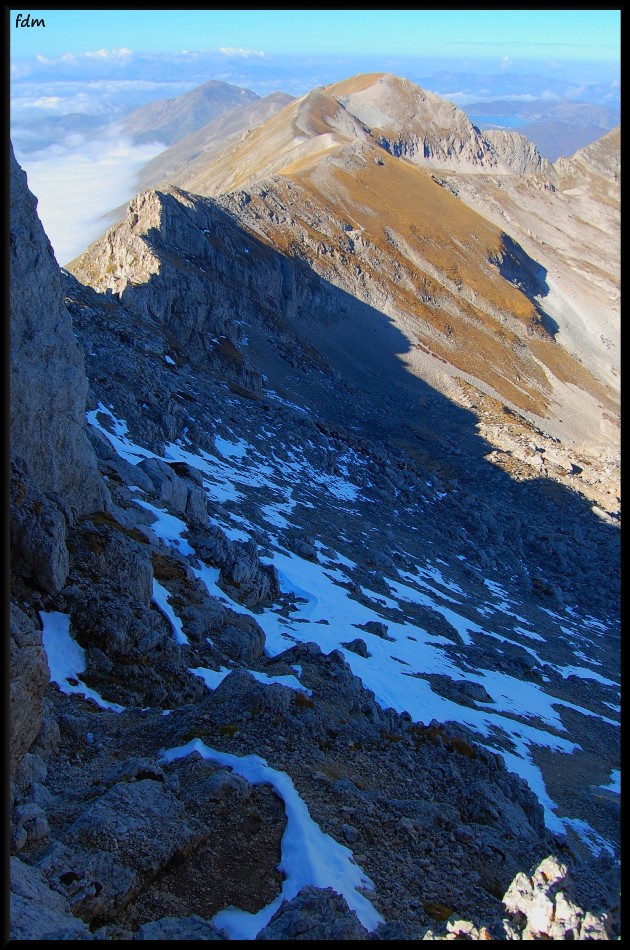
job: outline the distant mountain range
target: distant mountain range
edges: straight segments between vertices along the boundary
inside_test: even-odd
[[[187,135],[231,109],[237,108],[248,102],[253,102],[259,98],[254,92],[223,82],[211,80],[193,90],[175,98],[159,100],[140,107],[127,115],[123,123],[123,131],[137,143],[159,140],[169,145]]]
[[[553,161],[562,156],[569,156],[619,124],[619,111],[599,105],[565,99],[555,101],[541,98],[525,102],[509,100],[486,101],[466,104],[465,110],[484,131],[501,124],[501,117],[511,118],[516,117],[524,121],[518,126],[518,131],[534,143],[545,157]]]

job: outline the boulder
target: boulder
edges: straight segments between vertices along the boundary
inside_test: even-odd
[[[331,888],[321,889],[307,884],[291,902],[284,900],[267,925],[259,934],[257,939],[264,940],[359,940],[368,938],[368,932],[360,923],[355,912],[350,909],[344,898]]]
[[[136,940],[222,940],[227,939],[211,922],[195,915],[184,917],[165,917],[141,925],[135,937]]]

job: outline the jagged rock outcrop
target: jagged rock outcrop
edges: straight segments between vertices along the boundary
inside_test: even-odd
[[[195,200],[176,189],[173,193],[144,192],[130,202],[128,216],[123,224],[110,230],[105,237],[105,254],[100,241],[80,257],[73,267],[75,273],[98,290],[116,292],[125,307],[145,321],[157,323],[174,355],[185,359],[190,352],[203,357],[209,370],[228,372],[233,379],[253,393],[262,393],[261,377],[248,367],[239,348],[238,320],[246,317],[251,299],[234,280],[233,259],[244,256],[242,238],[225,217],[214,212],[213,203]],[[249,282],[260,287],[265,277],[249,268]],[[209,294],[205,273],[212,274],[213,292]]]
[[[11,298],[10,371],[11,400],[10,411],[11,456],[26,461],[28,475],[42,491],[56,493],[76,515],[103,509],[107,504],[107,492],[97,471],[95,457],[85,432],[85,406],[88,387],[82,353],[73,336],[71,320],[63,300],[63,281],[50,244],[36,213],[36,200],[27,187],[26,176],[11,152],[10,165],[10,290]]]
[[[554,172],[552,163],[542,156],[534,144],[521,134],[512,130],[502,129],[488,130],[484,133],[486,140],[490,142],[496,154],[517,174],[538,174],[553,179]]]
[[[481,924],[452,917],[440,928],[426,930],[422,940],[450,939],[541,940],[597,940],[620,939],[617,911],[613,908],[599,915],[586,911],[576,903],[567,867],[554,856],[548,856],[528,875],[519,871],[502,898],[506,913],[501,920],[487,921]]]

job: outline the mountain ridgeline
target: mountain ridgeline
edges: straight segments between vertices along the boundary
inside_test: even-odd
[[[11,938],[17,939],[618,939],[619,771],[618,132],[553,165],[517,132],[481,133],[457,107],[403,79],[381,73],[354,77],[294,99],[212,84],[130,115],[129,130],[169,145],[142,173],[146,184],[118,222],[62,272],[58,269],[22,172],[13,159],[11,190]]]

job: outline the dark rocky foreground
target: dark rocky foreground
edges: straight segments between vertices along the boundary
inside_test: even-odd
[[[605,684],[567,680],[555,669],[572,658],[555,615],[566,606],[605,625],[610,635],[591,647],[603,671],[615,671],[617,531],[563,493],[515,484],[489,466],[459,412],[426,392],[427,421],[413,454],[405,444],[401,393],[391,393],[393,433],[356,385],[340,379],[291,332],[291,307],[318,305],[321,319],[331,318],[339,301],[332,289],[270,257],[265,263],[278,305],[275,312],[255,278],[229,280],[227,261],[239,233],[223,215],[207,220],[216,256],[204,265],[220,277],[208,285],[196,261],[182,259],[189,219],[160,234],[160,279],[118,297],[96,292],[58,270],[20,168],[12,167],[11,498],[11,937],[15,939],[229,939],[214,915],[231,905],[255,914],[283,894],[288,804],[269,782],[247,777],[197,751],[170,760],[164,753],[198,740],[218,754],[261,757],[274,775],[285,773],[322,834],[345,846],[374,887],[363,892],[383,921],[369,931],[328,881],[302,887],[258,931],[258,939],[611,939],[618,938],[618,806],[613,797],[587,795],[618,761],[617,732],[601,715],[609,697]],[[543,610],[552,633],[545,663],[534,663],[523,645],[478,636],[467,645],[443,616],[412,603],[404,619],[445,639],[444,656],[468,663],[461,678],[415,670],[435,691],[474,711],[491,700],[474,677],[476,669],[492,666],[580,706],[562,717],[587,758],[588,776],[568,774],[553,796],[569,814],[590,820],[611,847],[595,857],[577,836],[556,836],[545,827],[543,808],[524,780],[505,768],[500,735],[481,743],[470,726],[421,720],[378,701],[349,665],[390,641],[401,610],[392,602],[333,651],[299,639],[300,593],[290,592],[269,557],[278,546],[310,564],[339,551],[356,566],[341,584],[354,604],[389,595],[384,578],[429,550],[447,560],[460,588],[474,600],[490,571],[533,618]],[[271,477],[230,497],[190,462],[165,457],[169,444],[212,454],[219,421],[230,436],[264,444]],[[52,670],[42,640],[43,617],[67,616],[73,638],[84,650],[84,668],[71,676]],[[266,392],[262,371],[271,358],[300,367],[299,407]],[[367,503],[354,509],[312,495],[314,476],[341,488],[346,475],[360,486]],[[303,474],[287,468],[295,509],[278,508],[278,472],[300,449]],[[186,528],[170,542],[153,529],[156,510],[167,512]],[[286,649],[273,648],[263,620],[271,613],[287,622]],[[248,356],[237,321],[259,319],[259,350]],[[226,674],[211,691],[190,671],[201,668]],[[254,676],[297,677],[301,690]],[[228,525],[250,525],[247,542],[230,532]],[[488,619],[488,632],[504,633],[499,616]],[[173,614],[155,596],[165,589]],[[99,699],[71,693],[88,686]]]

